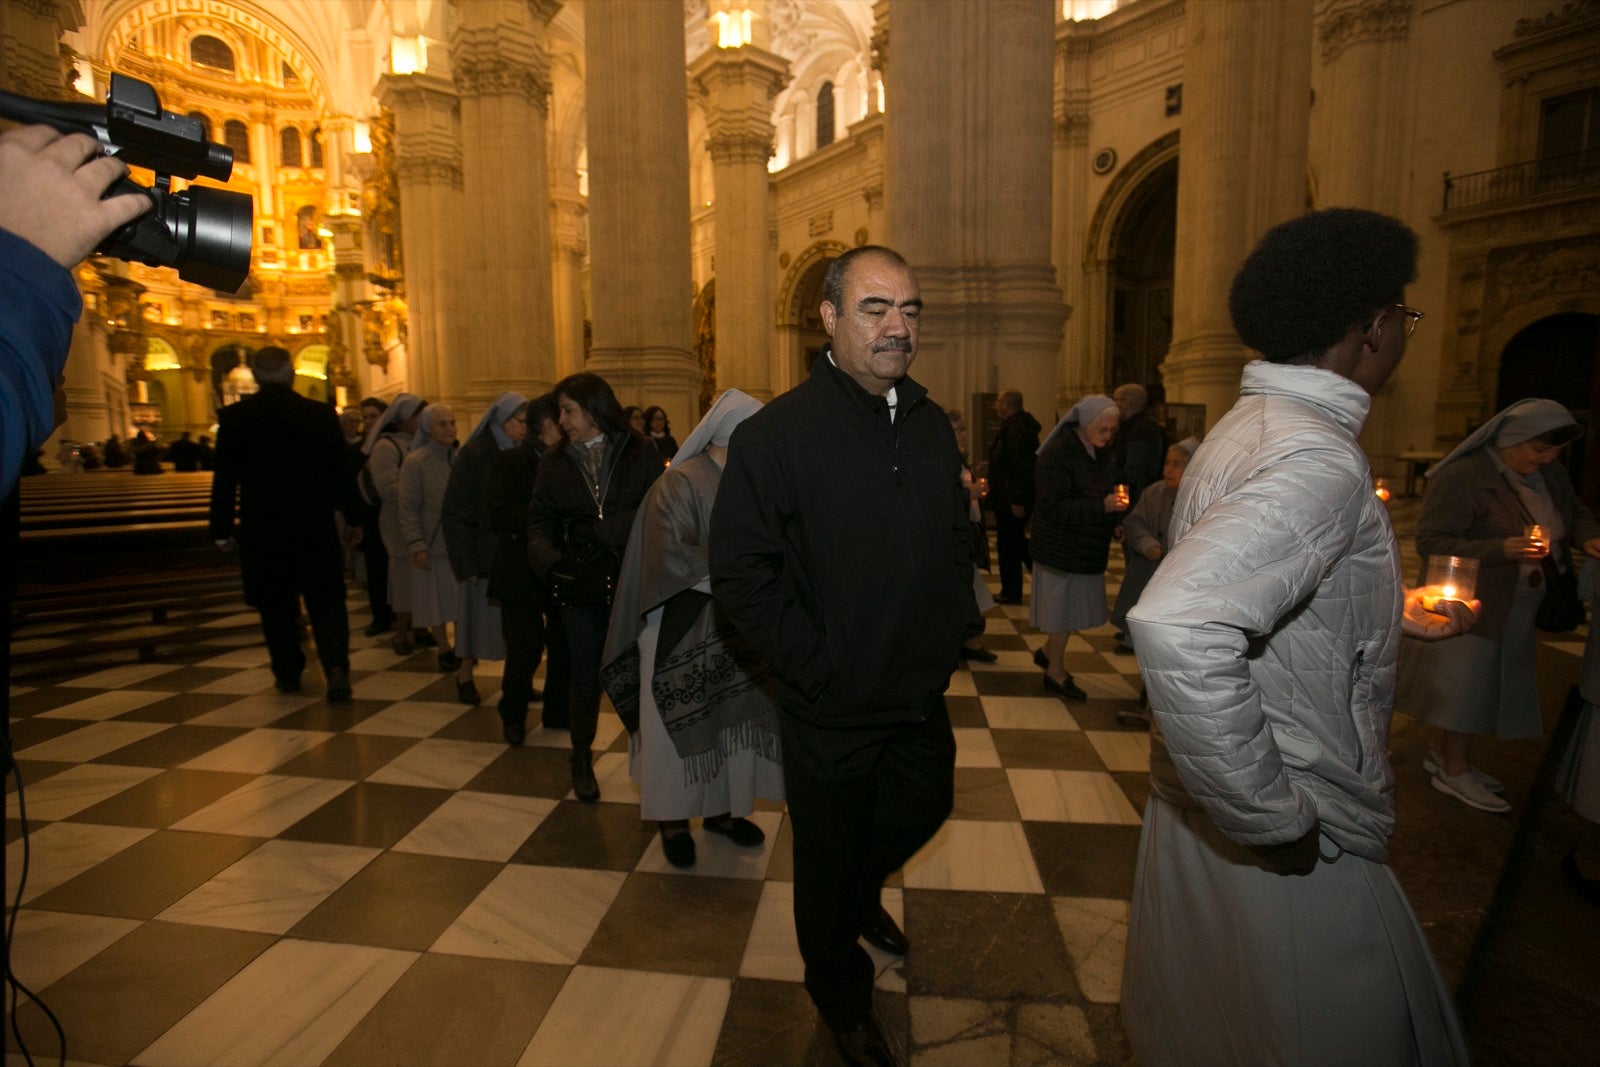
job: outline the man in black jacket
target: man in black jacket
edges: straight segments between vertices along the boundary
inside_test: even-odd
[[[988,471],[988,500],[996,518],[996,545],[1002,590],[996,598],[998,603],[1017,604],[1022,601],[1022,571],[1024,563],[1032,564],[1025,530],[1034,504],[1034,472],[1041,424],[1023,408],[1023,397],[1019,390],[1006,389],[995,399],[995,414],[1003,421],[990,449]]]
[[[874,966],[856,938],[900,954],[908,941],[878,900],[883,882],[933,836],[951,810],[955,746],[943,696],[965,636],[982,631],[971,582],[970,536],[956,440],[944,412],[907,373],[915,353],[921,302],[916,278],[898,253],[868,245],[842,255],[826,272],[821,317],[833,343],[815,362],[809,379],[745,421],[735,433],[711,520],[710,565],[714,596],[779,676],[784,767],[794,841],[796,926],[809,993],[850,1063],[894,1062],[870,1013]]]
[[[330,702],[352,699],[348,673],[348,629],[340,543],[334,511],[354,508],[345,460],[345,441],[333,408],[293,393],[293,358],[282,348],[267,346],[250,357],[250,365],[260,391],[220,410],[210,510],[210,535],[225,552],[238,544],[246,603],[258,609],[278,690],[297,693],[305,664],[298,621],[302,595],[326,679]],[[360,535],[359,526],[349,527],[352,542]],[[237,494],[238,534],[234,537]]]

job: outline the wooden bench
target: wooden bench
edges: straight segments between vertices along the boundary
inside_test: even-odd
[[[32,582],[57,583],[92,578],[158,573],[176,568],[221,568],[225,565],[208,538],[207,529],[211,482],[211,472],[169,472],[154,476],[140,476],[121,470],[30,476],[20,481],[20,555],[24,576]]]

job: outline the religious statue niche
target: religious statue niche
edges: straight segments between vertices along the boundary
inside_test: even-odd
[[[298,240],[298,247],[303,250],[318,250],[321,246],[321,240],[318,231],[318,208],[312,204],[306,204],[299,208],[296,214],[296,220]]]

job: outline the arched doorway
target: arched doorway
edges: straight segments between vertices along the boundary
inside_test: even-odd
[[[1109,341],[1107,389],[1128,382],[1138,383],[1155,393],[1159,385],[1159,367],[1171,342],[1178,162],[1175,156],[1158,165],[1134,187],[1113,223],[1108,250],[1107,316]]]
[[[823,278],[835,257],[831,257],[816,262],[802,275],[795,289],[795,317],[800,363],[797,368],[798,380],[802,380],[809,375],[814,362],[829,339],[823,326],[819,308],[822,301]]]
[[[243,396],[256,391],[254,379],[245,364],[251,353],[250,349],[241,344],[234,343],[223,346],[212,353],[209,362],[214,407],[219,410],[227,404],[235,402]]]
[[[1495,411],[1524,398],[1539,397],[1554,400],[1566,406],[1588,431],[1578,445],[1568,449],[1564,459],[1583,499],[1593,504],[1600,496],[1600,441],[1596,440],[1594,413],[1600,408],[1600,314],[1560,313],[1540,319],[1516,333],[1501,352]]]
[[[780,266],[786,270],[778,289],[778,359],[773,382],[774,392],[781,392],[804,380],[828,339],[819,311],[822,298],[822,283],[828,267],[850,247],[840,242],[824,240],[813,243],[791,260],[779,259]]]

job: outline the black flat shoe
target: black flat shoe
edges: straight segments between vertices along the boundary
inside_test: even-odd
[[[1082,702],[1087,700],[1087,694],[1073,682],[1070,673],[1064,683],[1056,683],[1047,675],[1043,678],[1045,690],[1066,700]]]
[[[693,838],[687,830],[680,830],[670,833],[663,830],[662,835],[663,852],[669,863],[676,868],[686,868],[694,866],[696,862],[696,846]]]
[[[437,641],[429,631],[425,630],[416,630],[413,635],[414,644],[418,647],[429,648],[437,646]]]
[[[1033,662],[1042,670],[1048,671],[1049,665],[1049,660],[1043,649],[1036,649],[1033,653],[1032,658]]]
[[[996,653],[980,647],[975,648],[963,646],[959,653],[961,659],[987,663],[994,663],[999,659]]]
[[[835,1044],[844,1062],[852,1067],[898,1067],[899,1063],[876,1024],[870,1020],[849,1028],[832,1030]]]
[[[457,682],[456,687],[459,702],[469,706],[475,706],[480,703],[481,697],[473,679],[465,682]]]
[[[1019,595],[1000,594],[995,596],[995,603],[1001,605],[1020,605],[1023,598]]]
[[[289,695],[301,692],[301,684],[298,676],[292,677],[285,676],[277,679],[275,682],[275,688],[279,693]]]
[[[909,949],[909,942],[905,934],[886,909],[879,905],[876,909],[876,913],[868,919],[861,933],[861,937],[871,945],[891,954],[899,956],[905,955]]]
[[[454,672],[460,668],[461,660],[452,652],[446,651],[438,654],[437,661],[438,670],[442,673]]]
[[[578,800],[588,803],[598,802],[601,794],[593,770],[591,753],[587,751],[575,752],[571,756],[573,791]]]
[[[753,847],[762,844],[766,838],[763,830],[756,823],[741,817],[725,816],[719,819],[706,819],[703,824],[706,831],[723,836],[743,847]]]
[[[351,701],[353,697],[352,690],[347,670],[336,668],[327,672],[326,679],[327,687],[326,700],[331,703],[345,703]]]
[[[508,745],[515,747],[523,744],[526,736],[526,727],[524,721],[515,721],[508,719],[503,719],[503,736]]]

